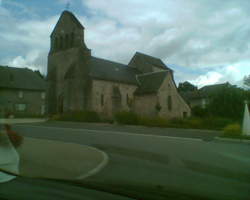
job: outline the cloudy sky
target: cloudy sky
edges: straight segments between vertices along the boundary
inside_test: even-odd
[[[127,64],[135,52],[138,51],[161,58],[165,63],[175,71],[176,83],[188,80],[200,87],[207,84],[227,82],[240,85],[244,75],[250,74],[250,1],[246,0],[42,0],[0,0],[0,65],[7,65],[15,67],[27,67],[39,70],[46,75],[46,65],[49,46],[49,37],[61,13],[66,7],[67,2],[71,3],[68,9],[75,14],[85,28],[85,42],[95,56]]]

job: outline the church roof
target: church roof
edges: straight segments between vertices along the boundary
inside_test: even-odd
[[[84,28],[83,26],[75,16],[74,14],[66,10],[64,11],[63,11],[58,21],[57,22],[57,23],[54,29],[51,34],[52,36],[53,34],[56,30],[58,24],[62,22],[61,21],[63,17],[64,16],[68,16],[74,24],[76,24],[77,27],[81,29],[85,29]]]
[[[46,84],[45,80],[41,78],[38,74],[31,70],[27,68],[17,68],[4,66],[0,66],[0,88],[20,89],[35,90],[45,90],[46,88]]]
[[[115,62],[95,57],[91,57],[90,64],[90,70],[89,75],[93,78],[104,80],[120,82],[137,85],[136,76],[139,72],[138,70],[130,66]]]
[[[136,89],[135,94],[138,95],[147,94],[156,93],[161,86],[164,80],[169,72],[169,70],[163,70],[161,71],[160,71],[149,73],[138,75],[137,74],[137,79],[139,83],[139,87]]]
[[[162,69],[164,70],[167,69],[171,70],[171,69],[167,67],[161,59],[148,55],[144,54],[140,52],[136,52],[132,59],[139,59],[145,63],[149,64]]]

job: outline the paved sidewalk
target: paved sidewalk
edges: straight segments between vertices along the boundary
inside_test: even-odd
[[[73,180],[78,179],[83,179],[100,171],[107,164],[108,160],[107,154],[95,148],[87,146],[71,143],[67,143],[49,140],[29,138],[25,136],[22,146],[18,150],[20,157],[20,174],[29,177],[41,177],[50,178],[69,179]]]
[[[0,123],[15,124],[30,123],[39,123],[48,121],[48,119],[44,118],[0,118]]]

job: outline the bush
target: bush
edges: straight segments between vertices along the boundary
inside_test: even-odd
[[[168,127],[168,121],[165,119],[161,117],[140,117],[139,120],[138,124],[146,126],[155,127]]]
[[[46,116],[44,115],[36,114],[22,113],[17,113],[13,114],[14,118],[43,118]]]
[[[137,114],[136,114],[132,112],[122,111],[123,112],[119,112],[114,115],[116,116],[114,116],[116,121],[120,124],[136,125],[138,124],[138,118]]]
[[[231,124],[226,126],[223,130],[223,136],[226,137],[241,137],[241,127],[240,125],[236,123],[237,124]]]
[[[199,106],[196,106],[192,108],[192,116],[199,117],[204,117],[208,116],[209,112],[208,114],[208,110]]]
[[[54,119],[63,121],[67,121],[84,122],[100,122],[100,118],[99,116],[96,112],[92,111],[81,111],[77,112],[65,113],[58,117],[59,116],[55,116]]]
[[[203,125],[202,121],[203,123],[202,119],[196,118],[193,118],[185,120],[185,123],[184,123],[187,128],[200,129],[204,128],[203,127]]]
[[[225,118],[211,117],[207,117],[209,118],[204,118],[202,123],[203,128],[207,129],[220,130],[221,130],[226,126],[233,123],[234,122],[230,119]]]
[[[175,118],[173,118],[169,120],[169,127],[176,128],[187,128],[187,124],[186,123],[187,119]]]

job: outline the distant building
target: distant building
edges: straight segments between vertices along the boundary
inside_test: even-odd
[[[65,112],[90,110],[95,111],[104,116],[112,117],[116,112],[123,111],[132,111],[141,115],[156,116],[160,116],[168,118],[179,117],[185,117],[190,115],[190,108],[179,94],[173,78],[173,71],[164,64],[160,59],[138,52],[134,55],[128,65],[126,65],[92,56],[91,51],[86,45],[84,41],[84,28],[74,15],[68,11],[64,11],[56,25],[51,35],[51,45],[48,57],[48,73],[47,77],[48,83],[48,110],[49,114],[65,113]],[[107,51],[111,50],[107,45]]]
[[[232,86],[229,82],[225,82],[225,83],[218,84],[208,85],[205,86],[199,89],[199,90],[202,94],[207,96],[209,99],[209,97],[214,95],[228,87]]]
[[[0,66],[0,111],[4,112],[5,114],[9,114],[19,116],[41,115],[45,114],[46,83],[44,79],[37,73],[29,69],[25,68],[17,68],[2,66]]]
[[[231,83],[226,82],[226,83],[210,85],[205,86],[199,89],[196,87],[190,85],[193,85],[188,82],[184,82],[183,84],[179,84],[179,85],[178,89],[181,95],[190,106],[192,108],[198,106],[204,108],[206,108],[210,101],[211,97],[212,97],[217,94],[224,89],[232,85],[229,84]]]

